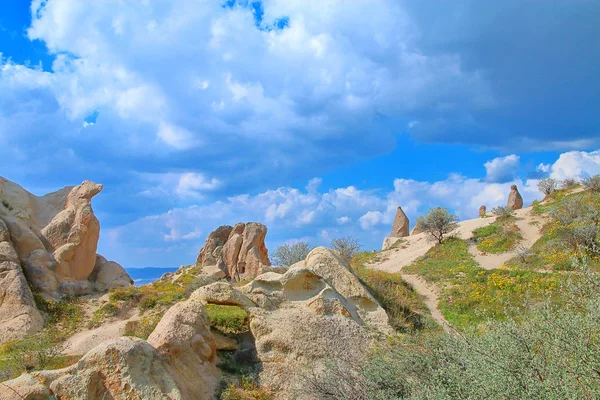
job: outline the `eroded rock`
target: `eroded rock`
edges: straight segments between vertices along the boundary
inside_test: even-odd
[[[507,206],[513,209],[514,210],[521,209],[523,206],[523,199],[516,185],[512,185],[510,193],[508,199]]]
[[[409,236],[409,222],[408,218],[400,206],[399,208],[398,206],[390,236],[391,237],[405,237]]]

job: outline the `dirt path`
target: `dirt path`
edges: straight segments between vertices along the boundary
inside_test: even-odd
[[[438,308],[439,298],[438,299],[439,294],[437,289],[435,286],[427,284],[425,280],[417,275],[401,274],[402,278],[412,286],[415,290],[418,293],[422,296],[426,306],[429,310],[434,321],[436,321],[446,332],[450,333],[454,331],[452,327],[442,314]]]
[[[540,230],[543,225],[543,219],[531,215],[531,208],[529,207],[515,211],[518,220],[515,223],[519,229],[523,238],[519,243],[517,247],[529,249],[541,236]],[[469,251],[473,256],[476,262],[483,268],[487,270],[497,269],[509,260],[518,255],[518,250],[515,250],[499,254],[488,254],[480,252],[477,248],[475,244],[469,245]]]
[[[64,342],[63,354],[68,355],[81,355],[85,354],[90,350],[99,344],[109,339],[117,338],[122,336],[127,320],[121,320],[103,325],[97,328],[76,333]]]

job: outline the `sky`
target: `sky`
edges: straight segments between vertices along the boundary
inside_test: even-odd
[[[92,204],[102,226],[99,253],[128,267],[173,267],[193,263],[208,234],[219,225],[258,220],[268,226],[267,245],[272,253],[281,244],[303,240],[321,246],[340,236],[355,236],[366,249],[378,249],[391,227],[396,207],[401,205],[412,222],[431,207],[446,206],[463,219],[476,217],[480,204],[490,208],[505,203],[511,184],[517,184],[527,203],[540,198],[536,181],[549,175],[559,179],[600,174],[600,2],[594,0],[508,1],[296,0],[144,0],[136,1],[4,0],[0,12],[0,173],[38,196],[88,179],[105,185]]]

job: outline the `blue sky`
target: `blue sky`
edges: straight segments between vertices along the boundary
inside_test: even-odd
[[[494,206],[505,202],[510,184],[518,183],[527,202],[539,197],[535,180],[547,175],[560,178],[600,173],[600,49],[599,2],[591,0],[545,2],[529,1],[482,2],[478,1],[315,0],[141,1],[74,2],[65,0],[4,1],[0,16],[0,173],[38,195],[89,179],[106,185],[93,204],[102,226],[99,252],[127,267],[164,267],[192,263],[207,234],[220,224],[257,220],[269,226],[268,245],[271,250],[285,241],[304,240],[323,245],[336,236],[353,235],[368,248],[377,248],[390,229],[395,208],[401,204],[412,220],[432,206],[445,205],[466,219],[475,216],[480,205]]]

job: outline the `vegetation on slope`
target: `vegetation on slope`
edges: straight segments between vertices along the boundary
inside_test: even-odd
[[[515,217],[510,216],[499,216],[495,222],[489,225],[478,228],[473,231],[473,238],[479,250],[486,253],[498,254],[513,250],[522,238],[519,229],[514,223]]]
[[[374,261],[379,254],[366,251],[355,255],[352,260],[351,265],[354,272],[361,281],[369,290],[372,295],[378,300],[389,316],[390,323],[394,329],[403,332],[413,331],[424,328],[430,322],[428,316],[428,311],[421,298],[408,283],[403,280],[400,275],[366,268],[367,263]]]

